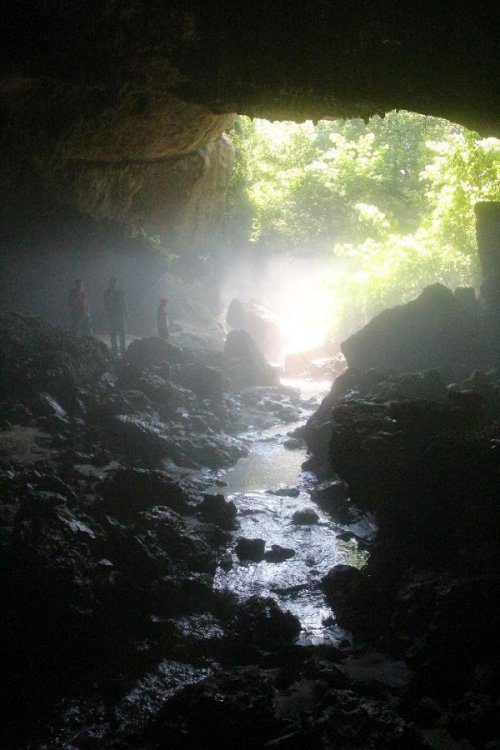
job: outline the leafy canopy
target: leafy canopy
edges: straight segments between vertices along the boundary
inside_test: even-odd
[[[230,134],[236,150],[236,165],[228,197],[226,235],[232,243],[248,242],[262,253],[304,257],[322,255],[339,259],[338,267],[330,280],[333,317],[344,332],[360,325],[380,309],[414,297],[425,285],[439,281],[451,286],[472,285],[478,280],[478,258],[475,232],[474,203],[481,200],[500,200],[500,140],[486,139],[444,120],[397,110],[381,118],[376,116],[368,120],[344,120],[297,123],[267,121],[238,117]]]

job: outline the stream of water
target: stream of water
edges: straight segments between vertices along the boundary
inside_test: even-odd
[[[215,582],[216,588],[230,590],[243,600],[254,594],[273,597],[282,608],[291,612],[299,618],[302,628],[300,643],[336,643],[348,635],[336,627],[320,586],[321,579],[335,564],[344,563],[360,566],[365,562],[366,554],[358,548],[357,542],[338,541],[337,535],[342,529],[325,513],[312,503],[307,487],[310,476],[302,471],[301,466],[306,457],[305,449],[287,449],[284,444],[289,434],[299,424],[287,424],[257,432],[248,432],[245,436],[251,445],[250,453],[224,475],[227,487],[217,490],[236,503],[240,527],[233,537],[260,538],[266,540],[266,550],[274,544],[296,551],[294,556],[282,562],[240,562],[234,554],[230,570],[219,567]],[[293,513],[312,507],[319,517],[318,523],[310,525],[297,525],[292,522]],[[307,387],[320,397],[330,384],[309,383]],[[295,496],[284,496],[273,494],[273,490],[290,486]],[[302,397],[310,395],[302,389]],[[289,381],[286,385],[298,385]]]

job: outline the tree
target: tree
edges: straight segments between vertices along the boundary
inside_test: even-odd
[[[274,123],[238,117],[232,134],[237,165],[229,193],[226,238],[230,244],[232,236],[251,244],[262,253],[300,256],[321,254],[342,259],[344,269],[331,280],[332,304],[338,325],[346,329],[360,325],[381,308],[414,297],[426,284],[441,281],[451,286],[475,284],[479,273],[473,206],[478,200],[500,200],[500,141],[483,138],[447,121],[401,111],[368,120],[345,120],[299,123]]]

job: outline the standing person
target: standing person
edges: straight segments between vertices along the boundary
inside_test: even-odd
[[[167,339],[169,335],[167,320],[166,308],[168,301],[166,298],[161,298],[160,301],[157,313],[157,323],[158,335],[163,339]]]
[[[89,305],[88,293],[85,287],[82,279],[78,278],[70,289],[67,300],[70,313],[71,333],[76,336],[82,335],[85,336],[91,335]]]
[[[104,291],[104,304],[108,317],[110,329],[111,347],[113,356],[118,356],[118,343],[120,354],[124,355],[126,347],[126,325],[128,313],[124,292],[119,287],[117,277],[114,276],[110,279],[108,288]]]

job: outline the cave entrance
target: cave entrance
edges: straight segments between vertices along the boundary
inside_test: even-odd
[[[481,278],[475,228],[474,203],[499,200],[500,140],[481,136],[446,120],[405,111],[391,111],[383,118],[294,122],[274,122],[238,116],[229,134],[235,149],[235,167],[229,187],[218,269],[223,307],[236,297],[263,315],[260,304],[284,331],[286,352],[308,351],[329,339],[337,343],[383,309],[410,300],[427,285],[440,282],[449,287],[478,287]]]

